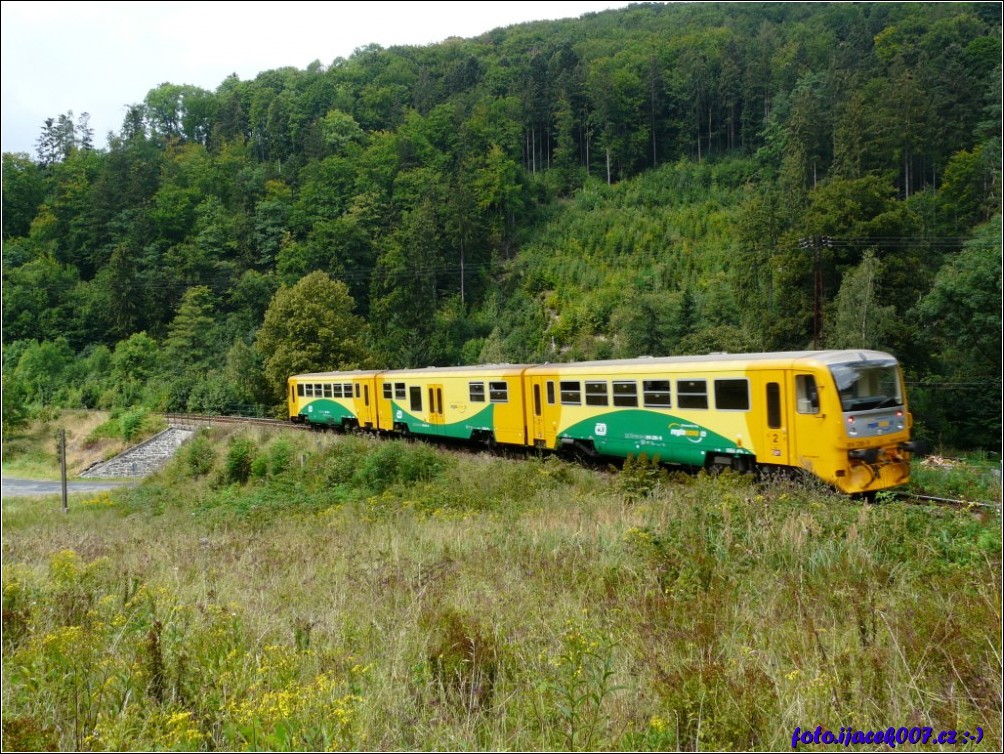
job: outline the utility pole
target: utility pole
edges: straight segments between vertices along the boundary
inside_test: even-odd
[[[825,236],[813,236],[800,239],[800,248],[813,251],[814,255],[814,324],[813,349],[818,350],[824,346],[824,340],[822,310],[823,294],[823,287],[821,265],[821,252],[824,247],[828,248],[832,247],[832,238]]]
[[[62,508],[63,514],[68,513],[68,495],[67,482],[66,459],[66,437],[65,428],[60,428],[60,452],[61,474]]]

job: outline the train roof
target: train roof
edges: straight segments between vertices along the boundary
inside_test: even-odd
[[[291,375],[288,379],[293,379],[300,380],[309,378],[314,379],[350,379],[362,377],[370,377],[381,373],[382,370],[360,370],[358,371],[324,372],[297,374],[299,375]]]
[[[644,367],[649,366],[686,367],[693,364],[705,369],[719,365],[723,368],[741,368],[745,366],[770,362],[777,368],[791,367],[797,363],[826,365],[851,362],[856,363],[871,361],[887,363],[896,360],[890,354],[878,351],[845,349],[841,350],[823,350],[732,354],[727,352],[693,356],[647,357],[631,359],[540,364],[529,368],[531,372],[543,372],[559,370],[575,370],[588,371],[615,367]]]
[[[700,369],[741,369],[756,365],[766,366],[769,362],[773,368],[791,368],[795,366],[828,365],[843,363],[879,362],[885,364],[896,361],[894,357],[884,352],[860,349],[816,350],[733,354],[719,353],[691,356],[645,357],[631,359],[533,364],[493,364],[469,366],[436,367],[390,370],[370,370],[312,373],[293,375],[289,379],[353,379],[363,377],[407,378],[431,374],[448,375],[504,374],[508,376],[529,373],[552,373],[558,371],[579,371],[586,372],[625,367],[651,367],[685,368],[693,364]]]
[[[445,367],[431,367],[412,369],[389,370],[381,373],[384,377],[405,377],[411,375],[417,376],[429,374],[445,374],[490,373],[511,375],[520,374],[525,370],[535,365],[532,364],[488,364],[484,365]]]

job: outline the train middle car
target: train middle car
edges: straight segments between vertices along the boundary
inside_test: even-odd
[[[438,437],[515,445],[525,445],[524,406],[525,401],[523,375],[528,365],[485,366],[386,371],[377,376],[379,430],[430,435]]]

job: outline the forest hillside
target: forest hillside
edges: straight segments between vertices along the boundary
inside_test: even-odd
[[[35,154],[3,154],[3,423],[8,428],[53,407],[274,412],[289,373],[361,366],[394,367],[819,347],[888,349],[904,362],[919,432],[939,444],[1000,449],[1001,421],[1001,11],[999,3],[744,4],[641,4],[571,20],[525,24],[426,47],[360,48],[350,58],[261,72],[253,81],[227,77],[213,92],[179,82],[155,85],[99,150],[85,115],[56,114],[41,125]],[[819,307],[814,296],[816,262],[823,282]]]

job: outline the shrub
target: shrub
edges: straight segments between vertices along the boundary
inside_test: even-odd
[[[146,409],[140,408],[136,408],[122,414],[120,418],[120,429],[122,439],[127,442],[133,440],[139,433],[142,428],[147,415]]]
[[[200,434],[190,441],[184,452],[184,461],[189,472],[194,477],[204,476],[211,471],[216,461],[216,451],[214,445],[204,433]]]
[[[246,437],[239,437],[232,440],[229,447],[225,467],[225,477],[227,482],[244,484],[251,475],[254,462],[257,453],[257,449],[253,441]]]

